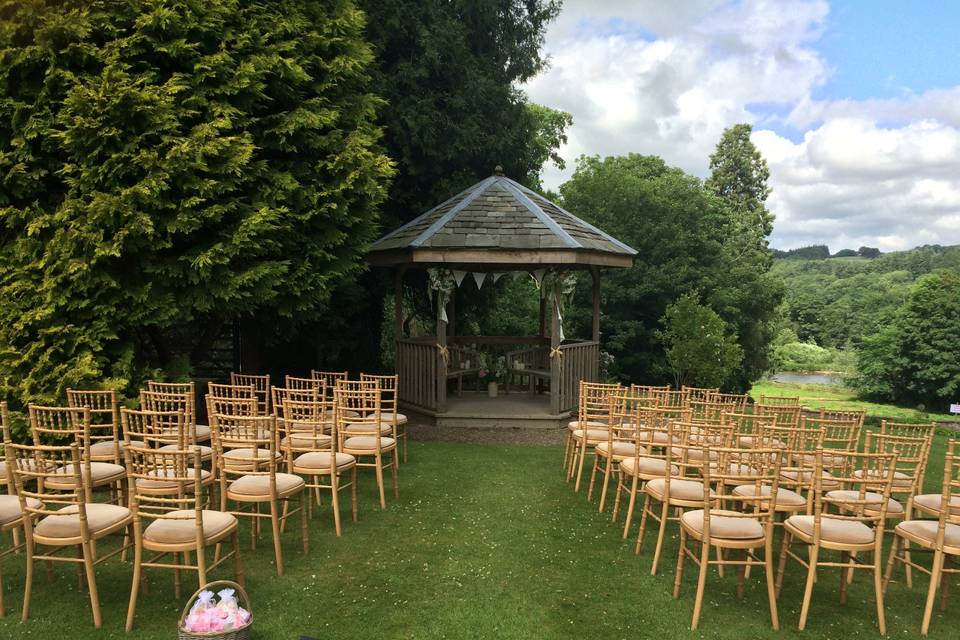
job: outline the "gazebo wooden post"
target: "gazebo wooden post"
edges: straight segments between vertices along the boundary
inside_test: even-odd
[[[561,379],[562,363],[559,348],[561,344],[560,339],[560,325],[559,306],[556,300],[550,300],[549,303],[551,307],[551,339],[550,362],[551,377],[550,386],[550,395],[551,413],[555,415],[559,414],[561,409]]]
[[[593,304],[592,327],[592,340],[599,343],[600,335],[600,281],[599,268],[596,266],[591,266],[590,271],[592,278],[592,300]]]
[[[447,322],[443,320],[443,314],[445,306],[437,303],[437,320],[436,324],[437,330],[437,374],[435,383],[436,387],[437,411],[441,413],[447,411],[446,385],[447,377],[447,363],[443,355],[447,346]],[[438,291],[437,296],[439,302],[440,294]]]
[[[402,266],[396,269],[394,280],[394,328],[395,340],[399,340],[402,336],[403,330],[403,280],[406,268]]]

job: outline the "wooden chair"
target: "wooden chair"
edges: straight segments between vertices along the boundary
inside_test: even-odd
[[[881,420],[881,424],[879,433],[886,435],[926,438],[932,441],[938,428],[937,423],[933,422],[925,423],[902,423],[885,420]]]
[[[327,371],[311,370],[311,377],[315,380],[322,381],[329,396],[332,399],[337,382],[343,380],[347,380],[349,376],[348,371]]]
[[[113,552],[98,557],[94,543],[110,535],[123,531],[130,537],[133,518],[127,506],[94,502],[89,488],[89,458],[85,458],[81,444],[74,439],[69,445],[19,444],[5,442],[8,465],[12,469],[22,514],[25,533],[26,573],[22,618],[25,622],[29,617],[35,561],[70,562],[82,567],[89,593],[94,626],[101,628],[101,615],[95,570],[95,566],[118,554],[125,553],[129,545],[125,543]],[[77,547],[76,558],[58,555],[59,549]],[[52,548],[52,552],[42,553],[43,547]]]
[[[196,448],[166,450],[132,445],[124,448],[129,483],[135,547],[133,575],[126,622],[126,632],[132,629],[144,568],[173,570],[175,578],[175,598],[181,599],[181,570],[196,570],[200,588],[206,585],[208,572],[233,557],[236,580],[243,586],[244,580],[239,550],[237,518],[231,514],[205,509],[204,483],[200,450]],[[205,548],[232,539],[232,551],[207,565]],[[156,554],[144,560],[144,551]],[[195,554],[196,562],[191,562],[191,554]]]
[[[649,457],[662,457],[664,470],[669,465],[670,473],[664,476],[651,479],[645,484],[641,520],[634,554],[639,554],[642,548],[647,520],[651,518],[658,523],[658,534],[651,567],[651,575],[656,575],[668,521],[677,521],[684,509],[694,509],[702,505],[704,486],[703,481],[689,477],[699,472],[703,466],[702,461],[691,461],[688,454],[689,431],[680,423],[671,420],[668,425],[667,438],[660,449],[662,454],[655,449],[648,452]],[[675,516],[670,516],[671,509],[675,512]]]
[[[753,440],[761,434],[764,428],[778,424],[775,416],[754,414],[734,413],[728,412],[723,415],[722,421],[734,426],[734,442],[738,446],[749,448],[753,446]]]
[[[817,417],[822,420],[837,421],[856,421],[861,429],[864,425],[866,414],[866,410],[837,409],[818,408],[817,413]]]
[[[261,520],[269,519],[271,525],[277,575],[282,576],[284,572],[280,535],[287,518],[297,512],[301,513],[301,532],[304,555],[309,551],[308,527],[304,502],[305,481],[297,475],[276,471],[282,456],[277,451],[278,439],[273,416],[228,415],[210,412],[211,423],[220,489],[220,511],[231,513],[236,516],[251,518],[251,547],[255,548]],[[294,496],[299,496],[300,505],[291,511],[288,504]],[[260,513],[260,506],[266,502],[270,513]],[[237,506],[234,510],[227,509],[231,501]]]
[[[307,378],[285,375],[285,385],[286,389],[305,390],[315,389],[319,395],[325,394],[325,383],[321,380],[316,379],[312,377]],[[274,407],[277,405],[274,402]]]
[[[794,427],[799,426],[802,408],[798,405],[762,404],[761,402],[753,405],[753,413],[758,416],[769,417],[775,417],[777,425]]]
[[[159,382],[152,380],[147,380],[147,394],[158,401],[162,398],[165,404],[164,408],[144,406],[144,392],[140,391],[140,408],[158,411],[171,411],[176,410],[176,406],[182,406],[188,429],[198,443],[210,442],[210,425],[197,423],[197,388],[193,382]]]
[[[685,385],[681,386],[681,391],[687,393],[687,402],[707,402],[711,401],[711,397],[720,392],[720,388],[702,388]]]
[[[809,466],[802,463],[808,454],[815,454],[822,446],[824,433],[822,429],[807,429],[799,427],[780,427],[772,424],[761,428],[760,440],[765,447],[774,446],[784,454],[779,470],[778,491],[774,508],[775,513],[795,514],[810,511],[813,496],[807,490],[811,485],[814,470],[812,462]],[[734,487],[733,494],[754,497],[755,490],[752,485]],[[761,488],[764,493],[770,490]],[[833,488],[840,487],[834,483]]]
[[[779,629],[776,601],[773,559],[773,526],[775,510],[771,506],[777,502],[779,471],[782,454],[781,450],[757,448],[747,451],[737,448],[708,448],[706,458],[717,456],[716,463],[703,466],[701,508],[685,511],[680,518],[680,542],[673,596],[678,599],[682,582],[685,559],[689,557],[699,568],[697,587],[691,629],[696,630],[699,624],[707,576],[711,564],[721,567],[725,565],[740,566],[736,597],[743,598],[745,572],[753,566],[764,566],[771,622],[774,631]],[[741,510],[726,510],[715,506],[726,502],[739,503]],[[722,550],[743,551],[742,561],[722,554]],[[699,554],[687,547],[688,540],[699,542]],[[741,489],[750,486],[752,490],[727,493],[726,488],[731,486]],[[710,558],[710,547],[718,548],[718,559],[712,562]],[[755,558],[754,550],[763,548],[763,559]]]
[[[269,375],[256,375],[230,372],[230,384],[236,386],[252,386],[258,402],[258,415],[268,415],[271,413],[270,394],[271,385]]]
[[[691,415],[690,420],[694,423],[715,423],[724,422],[724,413],[735,413],[736,409],[736,405],[732,403],[708,401],[691,401],[690,404]]]
[[[659,406],[671,408],[688,408],[690,400],[689,392],[684,390],[674,390],[668,389],[663,391],[658,391],[654,394],[658,401]]]
[[[66,389],[68,407],[75,408],[87,407],[91,416],[90,430],[90,454],[91,460],[119,464],[123,464],[122,448],[123,444],[120,434],[118,397],[116,390],[80,390]]]
[[[199,447],[204,461],[211,461],[214,449],[210,446],[211,434],[209,425],[198,425],[195,418],[196,414],[193,398],[190,392],[157,391],[141,390],[140,395],[140,406],[143,411],[171,416],[179,414],[183,416],[183,423],[176,421],[159,422],[165,431],[159,435],[167,437],[166,443],[159,445],[174,448],[182,448],[187,445]],[[181,444],[180,437],[181,430],[185,435],[186,440]],[[154,417],[154,424],[158,421],[160,417]]]
[[[278,428],[282,426],[285,418],[284,409],[284,402],[288,399],[300,402],[319,402],[326,396],[322,381],[316,381],[310,380],[311,385],[300,388],[280,387],[271,387],[271,406],[272,412],[276,420]]]
[[[201,461],[212,459],[212,449],[206,446],[198,445],[189,431],[185,415],[181,410],[167,411],[137,410],[122,408],[120,412],[125,447],[135,446],[163,452],[187,450],[196,450],[201,454]],[[177,482],[158,477],[147,481],[136,481],[147,486],[148,490],[157,495],[176,493],[179,487]],[[203,487],[213,486],[216,480],[214,471],[200,470]]]
[[[843,454],[847,452],[853,452],[858,451],[862,426],[854,419],[833,420],[814,417],[803,417],[799,426],[808,429],[823,429],[824,433],[823,444],[823,469],[831,473],[835,467],[841,467],[849,461]],[[815,454],[810,452],[804,462],[812,467]]]
[[[771,406],[792,406],[801,407],[800,396],[773,396],[761,395],[760,398],[759,404]]]
[[[611,476],[623,460],[635,458],[638,454],[636,440],[637,422],[641,407],[652,408],[652,399],[634,397],[625,389],[618,394],[611,395],[610,401],[612,405],[610,429],[607,430],[607,441],[596,444],[594,451],[594,461],[586,500],[591,501],[598,471],[603,466],[603,479],[598,512],[603,512]]]
[[[918,520],[908,519],[896,525],[893,544],[887,564],[884,581],[884,591],[889,583],[895,564],[900,561],[907,569],[916,569],[930,577],[920,634],[926,636],[929,630],[937,589],[941,590],[940,610],[945,611],[950,576],[960,574],[960,563],[956,562],[960,554],[960,447],[956,440],[948,441],[941,494],[929,494],[939,499],[935,511],[927,511],[936,515],[936,520]],[[905,549],[908,543],[915,545],[914,549],[933,553],[933,562],[930,568],[913,562]],[[901,543],[904,547],[904,553],[899,552]],[[947,566],[952,561],[953,567]],[[942,507],[949,504],[949,508]]]
[[[392,429],[391,436],[397,440],[398,450],[402,440],[403,450],[402,460],[405,464],[408,459],[407,416],[398,412],[398,375],[374,375],[361,373],[360,380],[362,381],[378,383],[381,393],[381,419],[391,425]]]
[[[843,457],[843,463],[833,465],[833,480],[845,487],[842,494],[830,498],[824,489],[821,473],[824,469],[824,449],[816,452],[812,477],[813,485],[812,514],[790,516],[784,523],[784,534],[781,545],[776,587],[778,595],[788,559],[795,560],[808,570],[799,623],[800,631],[805,628],[809,612],[813,586],[817,579],[817,568],[822,567],[837,567],[841,569],[840,602],[845,603],[850,571],[857,570],[873,571],[879,633],[886,634],[883,600],[881,568],[883,537],[891,488],[894,476],[896,456],[892,454],[856,453],[850,451],[834,452],[830,455]],[[808,559],[804,559],[790,550],[794,541],[808,546]],[[821,552],[827,550],[840,552],[840,562],[826,561],[821,558]],[[871,553],[871,560],[867,562],[859,558],[853,559],[851,554],[864,552]],[[827,513],[827,507],[832,504],[842,508],[840,513]],[[881,491],[870,491],[877,488],[882,483]]]
[[[725,393],[718,392],[709,397],[708,401],[716,403],[726,403],[735,405],[731,412],[741,414],[746,413],[749,398],[749,394]]]
[[[378,488],[381,508],[386,509],[384,481],[383,475],[386,468],[390,470],[395,499],[399,499],[399,488],[397,478],[398,455],[396,439],[383,434],[384,423],[381,416],[381,392],[377,383],[340,380],[335,388],[334,397],[337,437],[337,451],[353,456],[356,460],[356,467],[374,467]],[[371,462],[361,462],[365,459]]]
[[[313,490],[318,506],[320,502],[320,491],[330,490],[336,536],[341,536],[341,521],[339,505],[339,491],[351,488],[352,513],[353,521],[357,522],[357,469],[356,458],[352,455],[336,451],[336,423],[332,424],[331,434],[323,402],[318,399],[307,401],[288,398],[283,400],[285,419],[281,428],[283,436],[281,444],[288,472],[304,477],[307,490]],[[350,472],[350,482],[343,482],[342,476]],[[322,478],[329,478],[329,484],[323,483]],[[307,515],[313,515],[311,505]]]
[[[629,388],[630,395],[637,398],[648,399],[653,400],[659,392],[670,390],[670,385],[655,386],[651,385],[645,385],[631,384]]]
[[[30,404],[28,410],[32,437],[34,445],[76,443],[81,455],[81,475],[87,491],[86,496],[92,501],[94,488],[109,487],[114,502],[126,504],[125,470],[122,465],[111,462],[93,461],[90,452],[91,443],[90,432],[90,408],[49,407]],[[65,466],[58,470],[54,469],[50,478],[46,479],[47,489],[69,491],[73,489],[72,467]]]
[[[579,491],[586,454],[597,444],[607,440],[611,419],[611,397],[622,388],[617,384],[595,383],[581,381],[579,389],[578,419],[568,423],[565,459],[568,482],[576,476],[575,491]]]
[[[663,450],[663,445],[676,439],[680,431],[674,428],[672,419],[661,409],[638,402],[634,407],[634,414],[631,420],[638,427],[633,429],[634,441],[634,455],[620,461],[618,471],[617,488],[612,517],[612,521],[616,521],[619,511],[622,495],[626,494],[628,498],[623,534],[624,539],[628,537],[638,494],[649,480],[666,477],[669,473],[679,474],[679,468],[668,463],[666,454]],[[651,399],[647,397],[642,400]]]
[[[0,472],[8,493],[0,495],[0,535],[9,532],[13,538],[11,547],[0,551],[0,561],[6,557],[19,552],[26,545],[21,540],[19,535],[24,525],[23,520],[23,515],[13,475],[14,456],[4,451],[4,458],[0,467]],[[4,400],[0,405],[0,427],[2,427],[2,440],[4,444],[12,442],[8,405]],[[5,615],[2,565],[0,565],[0,619]],[[42,503],[36,499],[28,498],[29,505],[35,508],[42,508]]]

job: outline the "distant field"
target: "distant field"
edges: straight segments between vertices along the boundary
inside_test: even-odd
[[[812,408],[821,407],[841,409],[867,410],[867,416],[919,422],[933,420],[960,420],[960,416],[945,414],[923,412],[915,408],[909,408],[886,404],[868,402],[857,399],[853,390],[841,385],[780,383],[764,379],[753,384],[749,394],[758,402],[761,395],[776,396],[800,396],[802,404]]]

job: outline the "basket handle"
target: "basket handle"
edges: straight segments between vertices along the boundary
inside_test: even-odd
[[[233,588],[237,592],[240,605],[249,612],[252,612],[248,595],[244,588],[236,582],[225,580],[221,580],[208,583],[195,591],[185,605],[180,617],[179,628],[182,628],[190,608],[202,591],[209,590],[213,591],[215,587]]]

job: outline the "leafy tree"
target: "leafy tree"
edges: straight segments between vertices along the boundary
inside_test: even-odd
[[[857,252],[860,256],[871,259],[879,257],[881,254],[880,250],[876,248],[861,246]]]
[[[726,203],[704,187],[700,180],[666,164],[660,158],[633,154],[619,157],[581,157],[574,174],[560,189],[565,207],[638,250],[632,269],[606,271],[601,278],[603,319],[601,325],[605,347],[615,357],[619,371],[628,381],[666,381],[671,376],[657,332],[666,307],[686,292],[700,291],[705,302],[733,327],[736,334],[748,344],[766,343],[766,335],[754,331],[758,319],[774,314],[778,306],[779,284],[765,281],[765,265],[752,262],[752,255],[735,265],[723,246],[730,216]],[[571,313],[571,324],[578,324],[582,332],[589,326],[589,286],[584,278]],[[729,385],[740,388],[761,373],[743,367]],[[750,335],[741,335],[741,327]]]
[[[705,185],[730,204],[736,215],[736,232],[749,234],[751,240],[765,239],[772,232],[774,217],[764,204],[770,192],[768,185],[769,170],[765,160],[750,139],[753,127],[748,124],[737,124],[724,131],[714,153],[710,157],[710,175]]]
[[[727,323],[714,311],[700,302],[696,293],[686,293],[668,307],[661,321],[665,329],[656,333],[664,345],[666,358],[672,372],[675,386],[679,387],[685,384],[704,387],[718,387],[727,383],[742,363],[743,352],[734,335],[730,335]]]
[[[867,394],[906,403],[923,404],[928,407],[944,408],[960,396],[960,272],[944,271],[925,276],[918,280],[908,299],[898,312],[894,322],[871,338],[860,351],[858,387]]]
[[[214,0],[204,2],[147,0],[46,2],[34,0],[0,5],[0,273],[0,377],[7,393],[24,400],[51,400],[65,388],[109,377],[113,386],[133,385],[143,366],[169,365],[185,357],[198,362],[227,319],[259,315],[292,325],[326,312],[333,283],[357,270],[360,251],[374,234],[376,207],[382,201],[392,165],[377,147],[381,132],[374,122],[381,101],[371,94],[367,70],[373,54],[363,39],[364,17],[349,1],[323,3],[288,0],[266,3]]]
[[[831,257],[838,258],[851,257],[855,257],[859,255],[856,250],[848,249],[842,249],[833,254]]]

